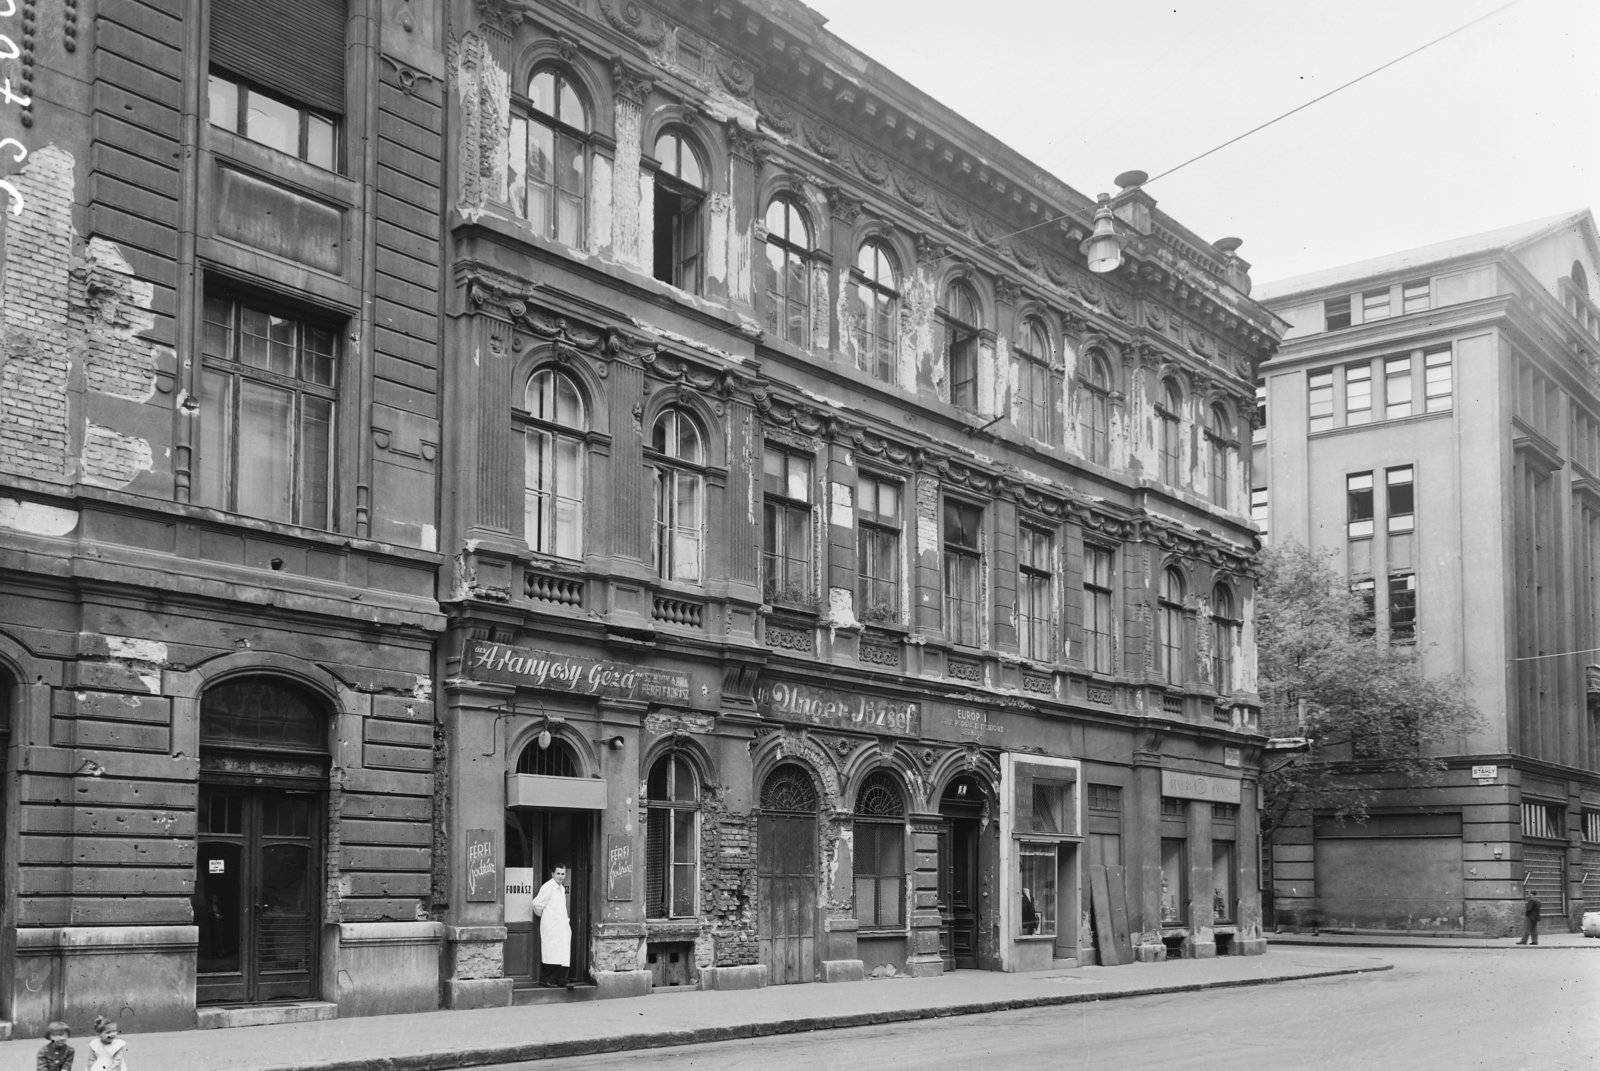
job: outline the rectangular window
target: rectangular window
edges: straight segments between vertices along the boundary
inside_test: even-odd
[[[1087,806],[1090,811],[1104,813],[1122,813],[1122,786],[1089,783],[1087,787]]]
[[[946,632],[952,643],[975,647],[981,644],[981,537],[982,511],[976,507],[947,500],[944,511],[944,571]]]
[[[1057,846],[1053,843],[1042,843],[1023,841],[1018,844],[1019,872],[1019,915],[1022,936],[1055,936],[1057,920]]]
[[[1071,782],[1055,782],[1040,779],[1031,781],[1031,807],[1029,815],[1019,815],[1018,828],[1022,831],[1046,834],[1072,834],[1076,832],[1076,825]]]
[[[1600,810],[1584,810],[1583,815],[1583,840],[1589,843],[1600,843]],[[1600,879],[1600,875],[1596,875],[1595,879]]]
[[[1252,442],[1256,444],[1265,443],[1267,439],[1267,389],[1264,381],[1258,380],[1255,387],[1255,420],[1252,432]]]
[[[1186,801],[1180,798],[1163,796],[1160,799],[1160,813],[1162,817],[1181,818],[1186,818],[1187,814]]]
[[[897,928],[903,925],[903,908],[905,881],[904,830],[903,824],[857,819],[854,825],[854,876],[857,919],[862,928]]]
[[[1396,357],[1385,360],[1385,419],[1393,419],[1410,416],[1412,412],[1412,394],[1411,357]]]
[[[1084,548],[1084,665],[1094,672],[1109,674],[1113,671],[1113,597],[1112,578],[1113,552],[1109,549],[1086,544]]]
[[[682,918],[695,916],[695,902],[697,859],[696,828],[697,812],[693,810],[650,807],[647,812],[646,828],[646,908],[648,918]]]
[[[901,619],[900,575],[901,569],[902,485],[864,474],[858,481],[857,502],[858,528],[858,576],[861,619],[868,623],[899,623]]]
[[[1561,805],[1525,801],[1521,804],[1522,820],[1522,832],[1524,837],[1566,840],[1564,824],[1564,809]]]
[[[1449,410],[1453,404],[1453,385],[1452,352],[1449,348],[1429,352],[1424,355],[1425,377],[1425,411],[1430,412]]]
[[[210,61],[213,66],[208,90],[210,123],[332,171],[338,166],[337,128],[346,106],[346,40],[347,4],[341,0],[212,0],[209,6]]]
[[[1347,474],[1347,533],[1349,538],[1371,537],[1374,530],[1373,519],[1374,513],[1373,474],[1369,472]]]
[[[1390,291],[1387,287],[1380,290],[1369,291],[1362,294],[1363,324],[1388,317],[1390,313]]]
[[[655,177],[653,212],[653,274],[656,279],[693,294],[700,293],[702,281],[703,243],[702,192],[659,172]]]
[[[327,170],[335,170],[337,119],[256,88],[227,74],[214,72],[209,75],[208,99],[210,123]]]
[[[1269,525],[1269,513],[1268,488],[1252,488],[1251,495],[1251,520],[1259,526],[1264,536],[1268,533]]]
[[[1393,574],[1389,578],[1389,634],[1391,643],[1407,643],[1414,642],[1416,635],[1417,588],[1415,574]]]
[[[959,408],[976,410],[978,403],[977,395],[978,373],[978,339],[975,332],[951,320],[940,318],[944,334],[944,350],[949,380],[949,401]]]
[[[1371,422],[1372,396],[1371,367],[1370,361],[1347,366],[1345,372],[1346,414],[1345,425],[1359,425]]]
[[[1325,326],[1326,330],[1330,331],[1348,328],[1351,324],[1351,299],[1349,296],[1324,301]]]
[[[1430,306],[1430,284],[1428,279],[1402,284],[1402,312],[1406,314],[1427,310]]]
[[[1055,662],[1053,595],[1053,536],[1047,531],[1024,525],[1019,530],[1018,544],[1017,623],[1019,650],[1024,657],[1040,661]]]
[[[1235,804],[1214,802],[1211,806],[1213,821],[1238,821],[1239,805]]]
[[[1162,838],[1161,843],[1161,921],[1163,926],[1183,926],[1188,919],[1187,872],[1187,841],[1182,839]]]
[[[1414,469],[1410,465],[1386,469],[1387,531],[1391,533],[1409,532],[1414,530]]]
[[[812,528],[812,485],[813,459],[809,456],[784,450],[767,443],[763,458],[764,521],[763,552],[764,597],[770,603],[810,608],[813,599]]]
[[[1226,841],[1213,841],[1212,848],[1213,916],[1216,923],[1233,923],[1236,917],[1237,863],[1235,843]]]
[[[1031,359],[1019,358],[1016,362],[1016,399],[1014,403],[1020,431],[1035,439],[1046,442],[1052,441],[1051,416],[1053,399],[1050,372],[1047,365]]]
[[[1309,430],[1313,432],[1324,430],[1333,427],[1333,373],[1330,368],[1307,373]]]
[[[197,468],[197,503],[250,516],[328,530],[334,528],[334,444],[337,391],[337,330],[263,303],[210,295],[205,298]]]
[[[656,500],[656,542],[653,549],[658,576],[664,579],[697,584],[701,582],[701,556],[704,528],[704,479],[701,474],[658,465],[652,467]]]
[[[1355,629],[1359,635],[1370,637],[1376,634],[1376,623],[1375,579],[1368,577],[1351,582],[1350,590],[1357,598]]]

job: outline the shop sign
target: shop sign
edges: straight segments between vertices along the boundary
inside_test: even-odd
[[[1162,794],[1171,797],[1237,804],[1241,802],[1241,780],[1165,770],[1162,773]]]
[[[1498,765],[1474,765],[1471,769],[1471,776],[1475,779],[1482,781],[1486,780],[1492,782],[1498,778]]]
[[[775,720],[884,735],[916,737],[921,733],[920,714],[916,703],[889,700],[783,682],[762,683],[757,690],[757,707],[763,715]]]
[[[467,854],[467,901],[472,902],[493,902],[498,881],[494,831],[482,829],[467,830],[466,848]]]
[[[999,745],[1003,743],[1004,725],[990,719],[988,713],[983,710],[957,706],[946,708],[935,716],[936,722],[959,738]]]
[[[509,923],[527,923],[533,920],[532,904],[534,897],[534,872],[532,868],[508,867],[504,869],[505,878],[504,890],[504,922]]]
[[[633,900],[634,868],[633,843],[629,836],[610,835],[607,842],[606,885],[608,900],[626,902]]]
[[[691,696],[689,674],[652,669],[629,664],[582,658],[479,640],[468,643],[463,660],[463,673],[473,679],[495,681],[582,695],[640,700],[688,702]]]

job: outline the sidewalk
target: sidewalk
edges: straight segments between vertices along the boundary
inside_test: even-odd
[[[427,1071],[688,1044],[901,1021],[1216,988],[1253,986],[1311,978],[1389,970],[1393,966],[1372,955],[1295,948],[1268,955],[1087,968],[1020,975],[965,971],[930,979],[902,979],[773,987],[746,991],[676,991],[637,998],[398,1016],[375,1016],[302,1024],[128,1035],[130,1065],[143,1071]],[[31,1071],[41,1039],[23,1039],[0,1044],[0,1071]],[[87,1052],[85,1038],[74,1038],[81,1063]]]
[[[1519,950],[1516,937],[1493,938],[1474,936],[1453,936],[1445,934],[1422,936],[1404,934],[1340,933],[1324,931],[1317,934],[1266,933],[1270,946],[1314,946],[1356,948],[1376,948],[1393,947],[1446,949]],[[1520,946],[1523,951],[1554,949],[1570,950],[1584,948],[1600,951],[1600,939],[1587,938],[1575,933],[1540,934],[1538,946]]]

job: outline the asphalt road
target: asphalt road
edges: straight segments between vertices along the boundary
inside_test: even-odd
[[[676,1048],[499,1066],[491,1071],[615,1071],[781,1069],[785,1071],[860,1071],[864,1068],[1008,1071],[1015,1069],[1093,1068],[1097,1071],[1240,1071],[1302,1069],[1381,1071],[1573,1071],[1600,1067],[1600,950],[1501,950],[1372,949],[1372,960],[1393,962],[1393,971],[1242,989],[1228,989]],[[1293,948],[1279,948],[1270,954],[1293,962]]]

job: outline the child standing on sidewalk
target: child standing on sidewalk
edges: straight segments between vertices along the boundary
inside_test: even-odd
[[[71,1071],[75,1056],[75,1051],[67,1042],[70,1032],[66,1024],[55,1020],[46,1026],[47,1043],[39,1050],[36,1063],[36,1071]]]
[[[119,1038],[119,1026],[115,1021],[97,1016],[94,1026],[97,1037],[89,1042],[92,1060],[89,1071],[129,1071],[125,1056],[128,1043]]]

